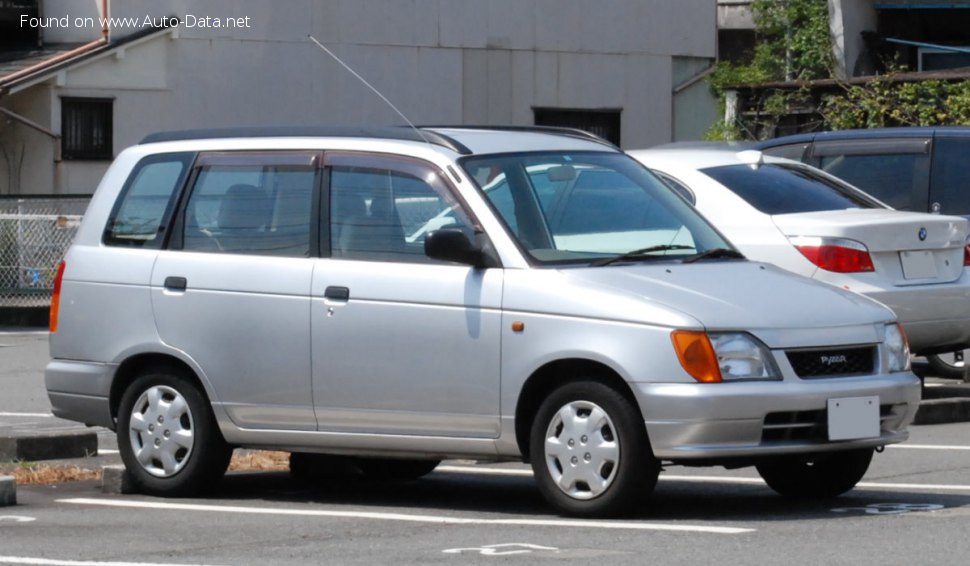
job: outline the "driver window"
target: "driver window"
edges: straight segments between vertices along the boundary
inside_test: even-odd
[[[427,263],[440,263],[424,255],[424,241],[427,233],[444,228],[460,228],[472,234],[471,223],[446,184],[434,170],[414,162],[397,167],[386,166],[384,158],[361,158],[359,165],[333,163],[330,176],[330,237],[332,258]]]

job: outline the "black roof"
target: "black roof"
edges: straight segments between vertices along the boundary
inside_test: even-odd
[[[921,126],[917,127],[896,127],[843,130],[797,134],[756,142],[754,147],[760,149],[795,143],[808,143],[816,141],[897,138],[931,138],[938,135],[957,136],[970,136],[970,126]]]

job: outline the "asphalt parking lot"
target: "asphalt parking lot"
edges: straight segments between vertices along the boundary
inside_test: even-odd
[[[103,564],[425,564],[586,562],[684,564],[738,563],[743,564],[811,563],[950,564],[963,562],[970,546],[970,423],[913,426],[911,440],[877,455],[869,472],[857,490],[828,502],[792,502],[778,497],[750,470],[668,468],[654,495],[638,514],[625,520],[578,521],[554,515],[543,501],[524,464],[481,465],[468,461],[448,461],[424,479],[400,484],[330,479],[310,485],[297,484],[284,472],[232,473],[203,498],[165,499],[103,492],[98,482],[73,482],[47,486],[19,486],[16,506],[0,508],[0,564],[94,565]],[[46,356],[45,333],[0,332],[0,430],[72,431],[83,427],[50,417],[41,379]],[[116,445],[110,432],[97,430],[101,455],[75,462],[94,467],[117,462]],[[928,380],[930,386],[953,386]]]

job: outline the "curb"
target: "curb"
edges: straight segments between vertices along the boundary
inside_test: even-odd
[[[24,436],[0,437],[0,461],[33,461],[78,458],[82,458],[98,454],[98,441],[97,434],[93,432],[77,432],[79,433],[47,434]]]
[[[15,478],[11,476],[0,476],[0,507],[16,505],[16,485]]]
[[[0,306],[0,325],[6,326],[23,327],[47,327],[49,323],[49,307],[4,307]]]

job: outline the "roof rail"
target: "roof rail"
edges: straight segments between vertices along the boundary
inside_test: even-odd
[[[185,130],[160,132],[147,135],[138,143],[143,144],[173,141],[257,137],[333,137],[374,138],[428,143],[449,149],[464,156],[473,153],[468,147],[449,137],[433,131],[418,131],[407,126],[373,127],[331,126],[282,126],[280,127],[252,127]]]
[[[533,125],[529,126],[517,125],[418,125],[417,127],[424,131],[431,129],[460,129],[469,130],[474,129],[500,131],[545,133],[548,134],[559,135],[596,142],[614,149],[621,149],[611,142],[591,132],[577,128],[553,126]]]

